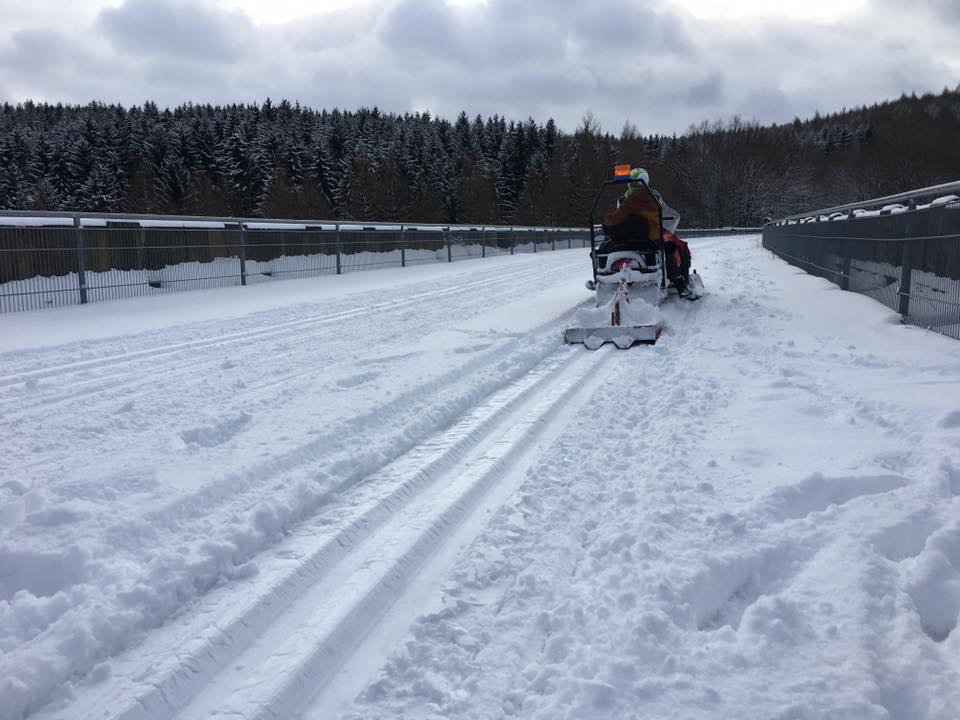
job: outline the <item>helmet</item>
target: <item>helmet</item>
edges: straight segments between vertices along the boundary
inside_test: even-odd
[[[642,168],[633,168],[630,172],[630,176],[633,181],[641,181],[649,185],[650,180],[648,172]]]

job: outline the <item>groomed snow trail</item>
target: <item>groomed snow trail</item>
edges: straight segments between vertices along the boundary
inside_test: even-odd
[[[344,548],[358,542],[434,481],[432,473],[449,472],[529,398],[571,386],[558,375],[578,366],[558,338],[556,326],[584,294],[556,288],[559,281],[583,277],[583,251],[382,274],[379,283],[369,277],[332,278],[255,290],[264,306],[277,304],[267,293],[277,290],[297,300],[267,311],[198,323],[184,322],[185,311],[204,301],[224,304],[234,297],[219,292],[173,297],[131,311],[155,310],[149,319],[160,331],[0,355],[0,411],[13,438],[4,462],[0,553],[3,656],[0,660],[0,717],[17,717],[63,695],[77,678],[111,676],[69,706],[69,716],[173,712],[200,687],[199,669],[207,662],[207,680],[244,649],[287,603],[339,563]],[[420,519],[430,518],[424,538],[382,565],[399,569],[425,557],[439,528],[462,520],[492,481],[487,473],[465,488],[453,508],[416,505]],[[106,306],[70,311],[94,335],[105,333],[99,323],[118,308]],[[335,632],[351,634],[364,625],[358,605]],[[384,604],[382,583],[359,602]],[[518,322],[518,298],[532,309]],[[376,560],[379,545],[367,550],[363,561]],[[331,299],[310,303],[319,288]],[[329,285],[338,283],[342,297],[329,293]],[[110,658],[132,644],[128,657]]]
[[[696,239],[691,245],[709,294],[698,303],[672,302],[664,308],[668,329],[656,346],[592,352],[561,344],[562,327],[591,295],[581,286],[590,265],[583,250],[511,257],[0,317],[0,414],[8,436],[0,470],[0,718],[84,718],[468,718],[957,718],[960,711],[960,373],[955,341],[896,324],[883,307],[796,271],[762,250],[755,237]]]

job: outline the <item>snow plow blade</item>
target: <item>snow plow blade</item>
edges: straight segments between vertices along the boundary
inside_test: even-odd
[[[621,349],[626,349],[637,343],[655,344],[662,330],[662,324],[645,326],[608,326],[592,328],[566,328],[564,335],[564,339],[567,344],[584,344],[590,349],[596,349],[606,342],[611,342]]]

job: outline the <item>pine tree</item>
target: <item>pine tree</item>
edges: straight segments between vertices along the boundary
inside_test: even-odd
[[[10,135],[0,140],[0,209],[15,210],[21,210],[28,206],[30,197],[27,176],[23,170],[16,143]]]
[[[171,152],[163,160],[156,173],[156,184],[161,211],[172,214],[185,214],[192,198],[194,193],[194,186],[193,177],[183,154],[179,152]]]

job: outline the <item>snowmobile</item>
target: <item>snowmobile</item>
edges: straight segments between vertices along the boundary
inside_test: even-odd
[[[636,343],[655,344],[664,326],[658,309],[669,289],[663,233],[664,229],[674,232],[679,222],[679,216],[649,185],[643,172],[631,171],[629,166],[617,166],[615,178],[604,182],[598,191],[590,211],[592,280],[586,281],[586,288],[596,293],[595,307],[578,311],[575,324],[565,330],[564,337],[566,343],[581,343],[594,350],[606,342],[612,342],[618,347],[625,349]],[[612,234],[605,226],[600,233],[594,221],[594,214],[604,192],[608,187],[632,182],[635,192],[646,193],[645,205],[652,209],[645,218],[631,216]],[[696,299],[702,286],[694,270],[690,276],[689,299]]]

